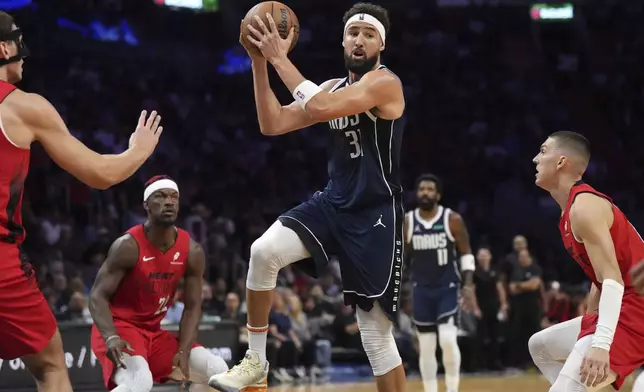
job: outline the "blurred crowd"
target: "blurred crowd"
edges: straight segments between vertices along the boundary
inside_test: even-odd
[[[534,24],[526,7],[476,7],[439,9],[431,2],[388,1],[393,29],[382,61],[402,78],[407,101],[402,179],[408,190],[418,174],[430,171],[442,177],[446,189],[443,202],[463,214],[479,261],[476,275],[479,309],[461,317],[465,370],[528,366],[527,337],[539,328],[572,318],[582,311],[587,287],[582,273],[561,247],[556,224],[560,212],[548,195],[535,188],[532,159],[542,141],[554,130],[571,129],[589,136],[594,154],[587,180],[610,195],[640,229],[644,220],[642,205],[644,155],[637,152],[644,139],[641,132],[644,78],[640,72],[644,42],[643,5],[637,2],[577,8],[578,19],[574,23]],[[238,24],[248,2],[224,5],[218,14],[201,15],[158,8],[147,2],[93,1],[47,1],[15,14],[34,56],[26,60],[23,89],[45,95],[61,113],[71,132],[87,145],[105,154],[123,151],[141,109],[159,109],[166,128],[157,152],[133,178],[105,192],[92,191],[57,168],[40,148],[34,147],[23,212],[29,238],[24,245],[34,263],[42,288],[60,321],[92,322],[87,309],[87,293],[112,241],[128,227],[146,221],[141,204],[143,181],[156,174],[170,174],[181,186],[181,226],[205,247],[209,266],[203,291],[205,317],[245,321],[245,278],[249,248],[279,213],[304,200],[327,183],[325,129],[316,127],[276,138],[263,137],[258,130],[252,94],[252,77],[241,62],[238,73],[224,75],[217,70],[227,55],[244,55],[236,41]],[[353,311],[343,305],[338,263],[334,260],[325,276],[314,282],[293,267],[282,271],[271,317],[271,333],[278,379],[315,374],[333,361],[360,357],[361,343]],[[351,3],[342,0],[320,7],[318,1],[293,4],[303,28],[292,59],[306,77],[317,82],[345,74],[341,54],[341,16]],[[97,20],[109,25],[125,19],[136,33],[139,45],[97,41],[95,36],[60,27],[59,16],[85,26]],[[417,349],[410,314],[413,304],[404,298],[396,335],[408,367],[416,366]],[[180,292],[165,321],[178,322],[182,307]],[[276,77],[273,86],[284,103],[289,94]],[[405,193],[408,208],[414,206],[414,192]]]

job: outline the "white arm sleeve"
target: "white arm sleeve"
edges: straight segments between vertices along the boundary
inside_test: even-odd
[[[601,293],[599,303],[597,328],[592,341],[591,347],[600,348],[609,351],[613,340],[620,313],[624,290],[624,286],[616,281],[611,279],[605,279],[602,283]]]

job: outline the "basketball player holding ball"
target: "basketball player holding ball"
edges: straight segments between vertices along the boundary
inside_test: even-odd
[[[390,24],[388,14],[384,8],[368,3],[356,4],[344,14],[343,48],[348,76],[329,80],[319,85],[303,77],[286,55],[293,45],[296,29],[284,29],[293,19],[291,9],[277,2],[266,2],[257,6],[248,13],[257,15],[252,23],[243,23],[240,40],[252,58],[255,98],[261,132],[266,135],[276,136],[302,129],[316,123],[328,122],[331,144],[329,152],[329,181],[324,191],[318,192],[309,200],[285,213],[252,245],[247,282],[249,349],[241,363],[225,373],[211,377],[209,385],[222,392],[265,391],[268,368],[265,351],[269,312],[279,270],[293,262],[307,260],[299,265],[314,275],[327,265],[329,253],[338,254],[341,265],[345,303],[355,307],[363,345],[377,380],[378,392],[402,392],[406,390],[405,372],[392,333],[392,321],[397,314],[403,257],[403,227],[404,215],[399,165],[402,136],[401,118],[405,107],[402,84],[398,77],[380,63],[380,54],[384,49]],[[273,66],[294,97],[294,103],[282,107],[269,85],[268,62]],[[276,25],[271,13],[281,18]]]

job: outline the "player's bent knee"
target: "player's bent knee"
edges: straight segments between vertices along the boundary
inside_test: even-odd
[[[124,354],[124,363],[127,368],[119,368],[116,372],[113,378],[114,383],[119,386],[123,385],[127,386],[130,392],[151,392],[153,385],[153,377],[146,360],[140,356],[131,356],[127,354]]]
[[[402,364],[402,360],[398,352],[396,344],[393,335],[392,323],[383,312],[379,305],[375,304],[372,310],[368,313],[358,307],[356,314],[364,349],[370,362],[375,377],[384,375]]]
[[[438,335],[439,343],[441,347],[449,345],[458,344],[458,329],[455,325],[451,324],[442,324],[438,326]]]
[[[528,346],[529,352],[533,360],[542,356],[543,354],[545,344],[544,343],[543,332],[545,331],[541,331],[536,333],[531,336],[528,342]]]
[[[228,370],[228,366],[224,360],[224,359],[214,354],[206,348],[200,346],[192,349],[190,353],[189,365],[190,367],[190,381],[198,383],[206,383],[211,376],[222,373]]]
[[[455,325],[450,323],[451,324],[442,324],[438,326],[438,337],[439,343],[443,352],[444,362],[452,362],[456,360],[458,353],[459,348],[458,345],[458,329]]]
[[[284,226],[278,220],[259,238],[252,243],[250,250],[250,256],[249,269],[247,277],[247,288],[254,291],[268,291],[275,288],[278,274],[281,269],[294,262],[305,258],[307,253],[306,249],[295,232]]]

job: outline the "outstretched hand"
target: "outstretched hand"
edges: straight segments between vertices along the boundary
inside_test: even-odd
[[[137,148],[146,152],[149,157],[156,147],[164,128],[160,126],[161,118],[156,111],[152,111],[148,117],[147,115],[147,111],[143,110],[140,115],[136,128],[129,140],[129,148],[132,149]]]

